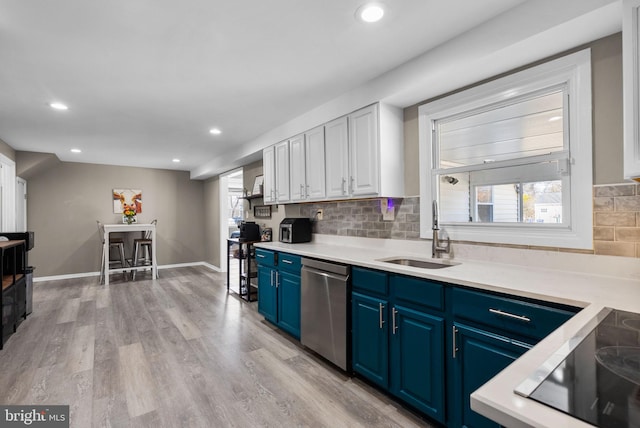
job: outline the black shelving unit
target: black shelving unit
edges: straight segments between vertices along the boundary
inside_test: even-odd
[[[227,291],[235,291],[244,300],[251,302],[257,300],[257,295],[258,291],[257,284],[250,281],[257,278],[257,270],[251,270],[252,260],[255,260],[255,251],[253,244],[261,241],[243,241],[237,238],[229,238],[227,241]],[[231,277],[231,259],[237,257],[231,252],[234,245],[238,245],[238,251],[237,258],[239,267],[238,280],[238,287],[237,291],[230,287]]]
[[[26,319],[26,286],[25,269],[26,265],[25,252],[25,240],[10,240],[0,242],[0,278],[2,278],[2,292],[0,296],[1,319],[0,334],[0,349],[2,349],[6,338],[17,331],[18,324],[22,319]]]

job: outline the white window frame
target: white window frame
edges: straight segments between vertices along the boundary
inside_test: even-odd
[[[590,48],[544,63],[423,105],[419,107],[419,141],[421,216],[420,237],[431,238],[432,219],[432,201],[438,198],[438,184],[433,176],[435,139],[433,130],[435,121],[468,111],[488,106],[556,86],[565,85],[567,98],[564,110],[565,120],[565,134],[568,138],[568,149],[553,154],[558,160],[558,167],[568,169],[570,176],[570,192],[563,191],[563,224],[487,223],[441,223],[440,226],[452,240],[583,249],[593,249],[592,168],[592,120],[591,61]]]

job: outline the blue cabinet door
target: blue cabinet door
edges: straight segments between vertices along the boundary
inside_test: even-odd
[[[389,387],[389,370],[388,363],[389,359],[388,336],[388,304],[386,300],[375,298],[354,292],[352,292],[352,362],[353,370],[375,383],[386,389]]]
[[[267,266],[259,265],[258,268],[258,311],[269,321],[273,323],[277,323],[277,289],[275,285],[275,281],[277,272],[276,269]]]
[[[498,428],[498,424],[474,412],[470,407],[470,394],[493,377],[529,349],[530,345],[512,340],[486,331],[464,326],[459,324],[454,324],[455,330],[455,342],[457,350],[453,359],[454,373],[454,399],[452,415],[455,427],[480,428]]]
[[[277,305],[278,319],[278,326],[299,339],[300,335],[300,308],[301,304],[300,297],[301,283],[301,276],[279,270],[278,274],[278,301]]]
[[[444,357],[444,318],[396,305],[392,308],[391,335],[391,392],[414,407],[441,423],[445,423],[444,406],[444,374],[445,370]]]

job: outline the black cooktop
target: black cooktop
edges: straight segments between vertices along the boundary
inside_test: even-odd
[[[640,314],[605,308],[573,338],[567,343],[529,379],[517,388],[516,392],[598,427],[615,428],[640,428]]]

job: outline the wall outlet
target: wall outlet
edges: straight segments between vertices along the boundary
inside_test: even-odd
[[[318,209],[316,213],[316,218],[318,221],[323,220],[323,209]]]

